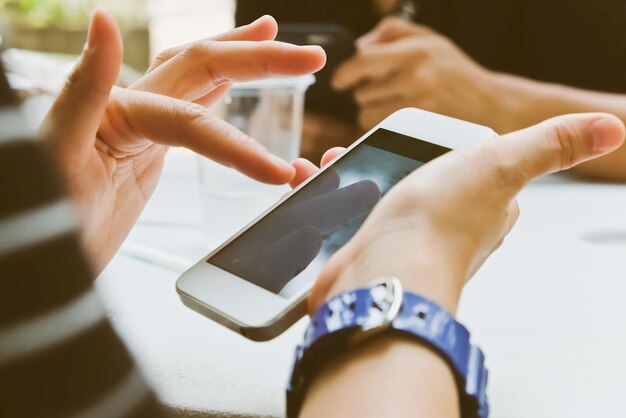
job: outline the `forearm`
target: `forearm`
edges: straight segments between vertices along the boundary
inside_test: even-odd
[[[327,364],[308,391],[301,417],[323,417],[328,418],[353,416],[364,417],[440,417],[453,418],[459,416],[458,390],[450,368],[438,354],[415,341],[396,336],[375,337]],[[404,290],[425,296],[455,314],[464,278],[444,254],[439,257],[428,256],[429,252],[417,253],[411,249],[424,245],[411,237],[391,234],[377,238],[375,244],[353,255],[352,262],[343,266],[329,295],[363,286],[362,284],[384,276],[397,276],[402,282]],[[383,248],[392,248],[392,244],[406,251],[385,252]],[[405,246],[397,246],[401,241],[407,241]]]
[[[429,417],[454,418],[460,416],[458,392],[450,367],[436,353],[418,343],[397,337],[381,337],[356,348],[327,365],[310,389],[301,414],[301,418],[366,417]]]
[[[614,114],[626,123],[626,95],[591,91],[555,84],[539,82],[505,74],[493,74],[495,88],[491,89],[493,97],[492,101],[498,103],[499,110],[493,113],[498,116],[492,125],[499,133],[506,133],[527,127],[555,116],[572,113],[603,112]],[[621,148],[606,156],[577,166],[572,171],[578,174],[600,179],[622,181],[626,180],[626,146]]]

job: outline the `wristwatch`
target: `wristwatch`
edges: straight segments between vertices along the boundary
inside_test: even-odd
[[[287,418],[296,418],[300,411],[307,389],[318,371],[332,359],[362,341],[382,333],[389,333],[407,336],[429,347],[441,356],[451,368],[458,386],[462,418],[487,418],[489,411],[486,389],[488,372],[484,365],[484,355],[478,347],[470,344],[470,335],[467,329],[455,320],[453,316],[437,304],[423,297],[403,290],[399,278],[392,277],[376,280],[367,287],[340,294],[330,299],[315,312],[306,331],[303,343],[297,347],[291,378],[287,388]]]

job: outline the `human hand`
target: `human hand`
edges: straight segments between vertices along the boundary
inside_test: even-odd
[[[470,58],[447,38],[424,26],[409,23],[393,16],[383,20],[375,29],[358,40],[356,55],[339,67],[334,76],[333,85],[338,90],[352,89],[359,108],[359,125],[367,131],[393,112],[405,107],[415,107],[498,128],[494,121],[497,117],[493,114],[497,109],[494,81],[490,73]]]
[[[624,124],[616,117],[604,114],[579,114],[559,117],[497,139],[480,142],[453,151],[421,167],[394,187],[375,208],[355,236],[330,259],[313,288],[309,303],[310,311],[314,311],[325,299],[340,292],[368,285],[371,280],[385,276],[398,276],[408,290],[427,296],[454,313],[464,284],[502,242],[515,223],[519,212],[514,196],[531,180],[544,174],[570,168],[580,163],[606,154],[618,148],[624,142]],[[316,171],[311,163],[300,161],[297,165],[296,181]],[[325,160],[335,157],[340,150],[332,150],[325,156]]]
[[[122,56],[121,38],[114,18],[106,12],[97,11],[92,18],[86,47],[64,90],[55,103],[44,124],[44,131],[81,216],[86,247],[98,271],[105,266],[118,249],[156,187],[163,164],[163,158],[169,146],[186,147],[218,162],[232,167],[260,181],[271,183],[286,183],[294,176],[293,168],[271,154],[256,141],[209,113],[204,106],[210,105],[226,91],[230,82],[263,78],[275,75],[300,75],[319,70],[325,62],[324,52],[319,47],[298,47],[273,41],[277,30],[276,22],[270,17],[264,17],[251,24],[212,38],[168,50],[160,55],[145,76],[129,89],[112,88],[118,73]]]

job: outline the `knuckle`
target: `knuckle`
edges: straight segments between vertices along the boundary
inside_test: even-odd
[[[560,164],[561,169],[571,168],[575,164],[577,155],[576,149],[576,145],[579,134],[577,130],[573,124],[566,120],[560,120],[552,125],[552,137],[556,142],[561,159]]]
[[[78,90],[81,83],[81,76],[79,66],[80,68],[80,63],[70,74],[67,79],[63,87],[62,95],[72,95]]]
[[[169,48],[162,51],[158,54],[154,60],[153,66],[154,65],[159,65],[167,61],[177,54],[179,52],[174,48]]]
[[[424,69],[423,70],[416,72],[414,76],[416,83],[419,83],[419,88],[423,91],[428,92],[436,88],[438,84],[438,78],[437,74],[433,71],[428,70]]]
[[[203,68],[207,74],[208,81],[216,86],[223,84],[226,80],[218,74],[216,72],[214,66],[212,64],[213,58],[216,58],[215,54],[219,47],[221,41],[209,40],[203,40],[205,41],[192,43],[181,53],[185,58],[202,63]]]
[[[180,109],[182,113],[189,122],[205,122],[211,119],[211,115],[209,113],[206,108],[196,103],[187,101],[180,104]]]
[[[186,47],[182,54],[191,58],[200,59],[204,58],[208,53],[210,53],[214,46],[215,41],[211,40],[207,40],[202,42],[195,42]]]
[[[108,96],[112,87],[98,77],[93,77],[88,73],[88,69],[83,60],[83,58],[73,70],[68,77],[66,82],[64,85],[61,93],[62,97],[73,96],[86,89],[91,93],[100,96]]]

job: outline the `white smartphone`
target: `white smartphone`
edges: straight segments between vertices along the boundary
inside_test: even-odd
[[[310,178],[234,236],[182,275],[177,282],[177,290],[185,305],[252,340],[265,341],[279,335],[306,314],[306,299],[313,284],[329,258],[351,238],[383,195],[400,180],[420,166],[458,146],[497,136],[490,128],[416,109],[408,108],[397,111],[371,130],[315,175]]]

